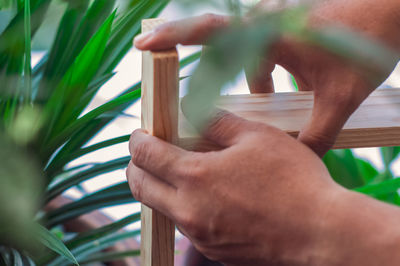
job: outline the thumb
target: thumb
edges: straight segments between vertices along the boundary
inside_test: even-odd
[[[266,59],[262,59],[258,69],[255,72],[250,69],[250,67],[246,66],[245,65],[245,70],[247,81],[249,85],[250,91],[252,93],[273,93],[274,91],[274,86],[272,77],[272,73],[275,68],[275,64],[271,62]]]
[[[345,124],[354,111],[356,110],[365,98],[361,99],[355,99],[355,97],[337,96],[335,97],[329,96],[320,96],[317,91],[315,93],[314,107],[313,109],[311,118],[304,128],[299,133],[298,140],[305,144],[321,157],[323,157],[328,150],[332,148],[335,143],[337,138]]]
[[[183,113],[188,120],[196,129],[200,131],[205,138],[215,143],[224,148],[235,145],[244,134],[246,132],[254,128],[254,122],[251,122],[224,110],[214,107],[210,110],[205,110],[202,119],[206,119],[200,124],[204,124],[199,128],[195,118],[193,118],[193,99],[189,99],[187,96],[182,99],[181,106]]]
[[[240,141],[241,137],[245,135],[250,131],[257,129],[257,124],[253,122],[249,121],[224,110],[216,109],[216,111],[209,121],[206,129],[203,134],[206,138],[223,147],[227,147],[232,146],[236,144]]]

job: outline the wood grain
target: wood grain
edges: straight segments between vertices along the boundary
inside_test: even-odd
[[[179,79],[178,75],[179,67],[179,61],[176,49],[159,52],[143,52],[142,71],[142,128],[147,130],[151,134],[162,139],[174,144],[178,144],[178,115]],[[142,204],[141,266],[174,266],[174,258],[175,226],[172,221],[157,211],[155,211]],[[142,21],[142,32],[149,31],[165,21],[159,19],[152,19]]]
[[[400,89],[378,89],[371,95],[351,117],[340,134],[333,148],[335,149],[370,147],[400,146]],[[242,117],[253,121],[270,124],[285,131],[292,136],[296,137],[307,122],[311,115],[313,104],[313,96],[312,92],[296,92],[292,93],[262,94],[245,95],[221,96],[218,102],[218,107],[232,112]],[[190,150],[204,151],[218,149],[217,145],[200,138],[198,134],[180,112],[179,145],[184,148]]]

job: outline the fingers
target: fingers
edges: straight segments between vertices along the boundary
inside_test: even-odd
[[[237,116],[229,112],[225,111],[219,111],[210,121],[208,126],[204,134],[205,137],[223,147],[227,147],[235,145],[239,142],[241,137],[247,132],[251,130],[257,130],[258,123],[254,123]]]
[[[154,31],[137,36],[134,41],[136,47],[141,50],[162,50],[172,48],[178,44],[189,45],[198,45],[205,44],[213,34],[229,25],[230,17],[211,14],[207,14],[201,16],[167,23],[158,27]]]
[[[195,154],[184,150],[155,137],[145,133],[143,130],[137,130],[132,133],[129,148],[132,157],[132,161],[135,165],[169,184],[176,187],[186,178],[187,171],[185,170],[190,166],[198,164],[201,154]]]
[[[170,207],[175,206],[176,196],[176,189],[168,184],[137,167],[131,161],[126,171],[126,174],[131,191],[135,199],[152,208],[154,208],[160,211],[165,215],[171,217],[173,213],[170,213]]]
[[[197,128],[202,131],[205,138],[210,140],[220,146],[225,148],[237,144],[242,136],[247,132],[253,130],[257,130],[261,127],[267,127],[264,125],[246,120],[227,111],[216,108],[213,110],[207,110],[203,111],[208,113],[205,115],[206,123],[205,130]],[[181,103],[181,107],[184,114],[188,119],[190,121],[195,121],[192,116],[193,111],[189,108],[193,108],[192,107],[191,103],[193,99],[189,99],[188,97],[184,97]],[[193,124],[196,126],[196,123]]]
[[[326,96],[320,97],[316,91],[314,106],[311,118],[309,122],[301,131],[297,139],[312,149],[315,153],[321,157],[323,157],[328,150],[332,148],[335,143],[337,137],[347,121],[352,114],[358,107],[365,98],[360,99],[358,98],[343,96],[330,97]]]
[[[155,137],[145,133],[143,130],[137,130],[132,133],[129,148],[132,157],[132,161],[135,165],[170,184],[174,185],[178,182],[179,176],[181,176],[181,163],[185,157],[188,157],[187,152],[175,146]]]
[[[333,146],[337,137],[339,134],[341,129],[344,125],[343,121],[336,120],[335,116],[332,112],[330,118],[328,117],[323,118],[319,115],[315,115],[313,111],[312,119],[309,122],[300,132],[298,139],[300,141],[306,145],[313,150],[316,154],[322,158]],[[319,119],[326,119],[324,123],[319,123],[322,121]],[[341,120],[342,117],[336,117]],[[335,122],[331,124],[328,121]]]
[[[272,73],[275,68],[275,64],[266,60],[263,60],[259,67],[259,68],[256,73],[252,73],[250,69],[245,67],[245,71],[248,84],[249,84],[249,88],[251,93],[273,93],[274,91],[274,86],[272,77]]]

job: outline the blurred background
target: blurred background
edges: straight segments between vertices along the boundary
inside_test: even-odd
[[[80,115],[81,117],[93,110],[104,105],[140,81],[141,71],[141,53],[133,46],[123,57],[114,70],[115,74],[101,87],[87,106]],[[32,39],[32,67],[38,66],[52,46],[63,14],[66,10],[68,1],[55,0],[51,3],[41,26]],[[139,100],[119,115],[83,146],[87,147],[111,139],[130,134],[134,130],[140,127],[140,100]],[[100,174],[66,190],[62,195],[73,201],[77,201],[100,191],[125,182],[125,169],[121,168]],[[218,1],[212,1],[193,6],[187,1],[171,1],[158,16],[170,21],[207,13],[230,14],[225,5],[217,5]],[[127,141],[114,145],[96,150],[65,164],[65,169],[72,169],[79,166],[105,163],[129,155]],[[380,148],[370,148],[366,149],[353,149],[355,157],[371,164],[377,171],[375,175],[389,171],[391,177],[400,177],[400,160],[393,158],[389,164],[385,161]],[[109,207],[100,207],[98,211],[110,218],[112,222],[118,221],[132,214],[138,213],[140,209],[140,203],[124,203]],[[273,73],[273,77],[277,93],[295,91],[290,74],[281,67],[277,67]],[[223,94],[249,94],[244,72],[233,81],[226,85],[223,90]],[[176,264],[181,265],[183,256],[188,244],[179,233],[177,233],[178,249]],[[400,87],[400,69],[397,68],[389,78],[380,87]],[[7,28],[7,19],[13,15],[10,10],[0,8],[0,34]],[[201,50],[201,47],[180,47],[178,48],[181,59]],[[141,1],[118,0],[117,4],[121,10]],[[181,76],[187,76],[194,72],[197,62],[182,69]],[[140,222],[136,222],[122,228],[131,231],[140,229]],[[188,85],[188,80],[183,80],[181,84],[181,93],[184,94]],[[345,164],[338,163],[330,167],[351,167]],[[259,1],[248,1],[242,0],[243,4],[250,5]],[[64,241],[69,239],[62,236],[58,237]],[[6,3],[0,0],[0,7]],[[52,233],[59,232],[53,228]],[[136,239],[140,241],[140,237],[136,235]]]

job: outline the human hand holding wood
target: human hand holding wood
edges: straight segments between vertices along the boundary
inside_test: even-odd
[[[400,263],[397,252],[399,237],[397,222],[400,217],[397,209],[355,193],[346,191],[333,183],[320,160],[304,145],[294,140],[275,128],[246,121],[226,113],[214,121],[205,137],[226,148],[219,152],[195,153],[182,150],[139,131],[132,134],[131,145],[132,160],[126,173],[134,196],[145,204],[162,212],[177,223],[179,229],[191,239],[196,248],[210,258],[231,265],[394,265]],[[389,73],[383,73],[381,77],[373,82],[366,78],[367,73],[324,51],[289,38],[283,38],[275,47],[273,54],[265,59],[259,74],[250,83],[251,92],[273,92],[271,73],[276,63],[282,65],[294,75],[301,90],[315,90],[314,110],[309,124],[302,131],[298,139],[321,156],[329,149],[349,116]],[[310,27],[317,27],[331,21],[341,23],[394,47],[399,47],[396,19],[389,7],[398,4],[393,0],[378,1],[366,0],[347,1],[341,0],[323,1],[312,10],[309,23]],[[178,44],[206,44],[210,36],[229,25],[230,18],[212,15],[206,15],[181,22],[169,23],[135,41],[136,46],[143,50],[154,50],[170,48]]]
[[[282,66],[294,75],[301,91],[313,90],[315,97],[314,108],[309,122],[301,131],[298,139],[306,144],[321,157],[333,146],[337,136],[350,116],[368,96],[390,73],[381,73],[372,80],[370,73],[365,70],[350,64],[346,61],[317,47],[298,41],[290,37],[283,37],[275,46],[269,57],[262,60],[259,73],[250,80],[250,89],[252,93],[269,92],[274,92],[271,74],[277,64]],[[400,35],[398,31],[400,7],[398,1],[394,0],[377,1],[373,0],[358,0],[354,1],[340,0],[329,0],[327,1],[320,1],[311,9],[308,23],[310,28],[318,28],[332,23],[344,25],[365,35],[392,47],[400,47]],[[231,18],[208,14],[203,16],[168,23],[158,28],[153,32],[139,37],[135,40],[136,47],[143,50],[156,50],[169,48],[179,44],[187,45],[202,44],[207,44],[210,37],[229,26]],[[267,10],[269,1],[262,1],[257,8],[258,12],[265,7],[267,13],[272,11]],[[247,18],[251,22],[251,13]],[[394,67],[396,60],[392,61]]]
[[[319,158],[309,148],[278,129],[266,125],[248,121],[226,112],[221,112],[214,118],[205,134],[206,138],[225,148],[221,151],[202,153],[189,152],[167,143],[139,129],[132,134],[130,145],[132,160],[127,170],[127,176],[134,197],[148,206],[160,211],[174,221],[181,232],[186,235],[200,252],[209,258],[230,265],[398,265],[400,258],[395,250],[399,247],[400,231],[397,226],[400,214],[397,208],[384,204],[357,193],[349,192],[332,181],[327,170]]]

